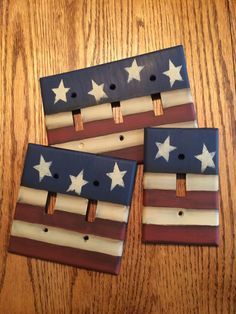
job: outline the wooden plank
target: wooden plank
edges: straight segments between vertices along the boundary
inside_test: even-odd
[[[144,96],[146,97],[141,97],[128,99],[126,100],[120,101],[120,105],[121,111],[123,116],[130,115],[138,113],[146,112],[154,110],[153,109],[153,104],[151,96]]]
[[[182,105],[186,103],[192,103],[193,101],[193,99],[190,88],[186,88],[188,89],[181,89],[165,92],[160,93],[162,102],[163,108],[165,108]]]
[[[74,125],[73,119],[72,112],[63,112],[54,114],[50,115],[47,115],[45,116],[46,126],[48,130],[53,129],[55,129]]]
[[[19,237],[52,244],[62,246],[79,249],[106,254],[114,256],[121,256],[123,249],[123,243],[122,241],[96,236],[89,234],[88,240],[84,239],[85,235],[77,232],[66,230],[59,228],[34,223],[30,223],[18,220],[14,220],[11,231],[11,235],[15,237]]]
[[[187,174],[186,177],[186,187],[187,191],[218,191],[219,189],[219,180],[218,175],[212,175],[192,174]]]
[[[102,136],[88,138],[81,140],[73,141],[57,144],[51,145],[51,146],[59,148],[71,150],[76,151],[87,152],[95,154],[103,152],[119,150],[141,145],[144,141],[143,128],[138,130],[128,131],[120,133],[111,134]]]
[[[214,209],[185,209],[179,208],[157,207],[144,207],[143,210],[143,221],[142,219],[143,224],[167,225],[196,225],[215,226],[219,226],[219,221],[218,210]]]
[[[47,196],[48,196],[48,192],[44,190],[39,190],[23,186],[20,186],[18,197],[18,202],[21,203],[39,206],[44,207],[46,206]]]
[[[156,173],[146,172],[145,171],[143,180],[144,188],[145,189],[150,189],[169,190],[176,190],[176,174],[168,173]]]
[[[111,104],[109,103],[105,103],[107,104],[103,104],[95,106],[84,108],[81,109],[81,114],[83,123],[100,120],[110,119],[113,117],[112,112]]]
[[[147,224],[143,224],[142,229],[142,238],[143,242],[155,243],[172,244],[205,245],[215,246],[219,245],[219,227],[211,226],[166,226]]]
[[[99,201],[97,204],[97,208],[96,215],[97,218],[113,220],[114,221],[127,222],[128,220],[129,212],[129,208],[128,206],[124,206],[119,204],[115,204],[104,202]]]
[[[45,213],[44,208],[25,204],[17,204],[15,212],[15,220],[23,221],[31,223],[35,223],[39,225],[44,225],[57,228],[62,228],[65,234],[67,230],[74,231],[85,234],[90,234],[103,237],[119,240],[124,240],[126,228],[126,224],[122,222],[99,218],[94,220],[93,223],[87,222],[85,215],[78,214],[62,211],[55,210],[52,216]]]
[[[55,208],[55,210],[60,211],[64,211],[68,212],[82,215],[86,215],[86,213],[88,201],[86,198],[83,198],[78,196],[64,195],[66,194],[57,193]]]
[[[176,195],[176,191],[168,190],[144,190],[143,196],[143,200],[144,206],[153,206],[170,207],[193,208],[197,208],[201,209],[208,208],[219,208],[219,201],[218,192],[198,191],[187,192],[185,196],[180,198]]]
[[[91,251],[88,251],[66,247],[59,246],[48,243],[33,240],[25,238],[15,237],[11,236],[10,241],[9,248],[12,253],[21,254],[23,250],[25,255],[31,257],[36,257],[50,261],[59,262],[63,264],[77,267],[79,266],[91,270],[95,270],[103,272],[107,272],[113,274],[118,274],[120,268],[121,258],[119,257]]]

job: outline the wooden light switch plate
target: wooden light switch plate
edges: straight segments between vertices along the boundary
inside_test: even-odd
[[[40,78],[41,88],[49,145],[79,151],[104,154],[117,157],[136,160],[143,163],[143,129],[150,126],[171,127],[196,127],[196,117],[188,79],[184,54],[182,45],[105,64],[61,74]]]
[[[22,177],[18,200],[16,206],[15,215],[11,231],[9,251],[15,253],[84,268],[115,274],[119,272],[129,213],[136,171],[136,162],[89,154],[33,144],[29,144]],[[47,200],[51,193],[56,193],[56,199],[54,211],[51,215],[45,211]],[[91,223],[87,217],[87,210],[89,206],[90,200],[96,204],[96,211],[95,220]]]
[[[186,244],[213,245],[218,245],[219,237],[218,170],[218,129],[177,129],[169,128],[165,129],[155,128],[147,128],[145,132],[144,185],[144,198],[142,237],[144,242]],[[176,196],[176,179],[178,174],[185,174],[186,178],[186,194],[183,196]]]

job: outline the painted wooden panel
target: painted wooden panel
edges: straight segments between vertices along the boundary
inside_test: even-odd
[[[144,170],[143,221],[143,230],[142,237],[144,242],[161,243],[192,244],[207,245],[218,245],[219,219],[218,180],[218,129],[149,128],[145,130]],[[186,195],[181,197],[176,195],[176,174],[186,174]]]
[[[145,131],[145,151],[149,152],[145,156],[145,172],[156,172],[179,173],[213,174],[212,175],[218,174],[218,129],[207,128],[191,129],[159,128],[147,128]]]
[[[115,274],[119,272],[126,232],[130,206],[136,171],[136,161],[124,160],[78,152],[70,151],[33,144],[29,144],[27,152],[15,214],[10,236],[9,251],[18,254],[45,259],[66,264]],[[49,191],[56,193],[56,200],[53,214],[46,214],[46,205]],[[97,213],[94,222],[88,221],[87,217],[90,199],[97,202]],[[64,254],[70,254],[67,258]]]
[[[123,131],[130,131],[144,128],[148,126],[160,126],[164,127],[167,125],[173,124],[177,127],[184,126],[184,123],[189,123],[188,127],[193,127],[195,113],[193,104],[185,104],[178,107],[168,108],[164,110],[164,114],[160,116],[155,117],[154,113],[150,111],[137,114],[133,115],[129,115],[124,117],[124,122],[119,124],[115,124],[113,119],[109,119],[85,123],[84,125],[84,129],[78,132],[76,132],[74,127],[68,127],[51,130],[48,133],[49,145],[56,144],[67,142],[74,140],[79,140],[83,139],[90,138],[112,134],[119,132],[122,134]]]
[[[80,151],[110,154],[115,157],[132,159],[143,163],[143,156],[138,149],[132,149],[133,147],[143,145],[143,140],[137,144],[128,141],[124,147],[124,142],[116,140],[117,133],[138,130],[142,132],[145,127],[156,126],[168,127],[176,124],[183,127],[187,124],[193,128],[197,125],[194,107],[188,80],[186,65],[182,45],[170,48],[84,69],[45,77],[40,79],[42,96],[46,120],[48,139],[49,144]],[[163,109],[163,114],[157,115],[153,99],[161,98]],[[79,128],[73,123],[72,114],[73,110],[80,117]],[[96,142],[96,149],[92,145],[78,145],[78,141],[86,138],[89,143]],[[109,143],[104,146],[104,141],[109,134]],[[112,106],[119,106],[119,110],[112,110]],[[114,147],[109,148],[112,142],[117,142]],[[129,153],[124,152],[128,149]]]
[[[66,150],[34,144],[29,144],[22,176],[21,185],[32,188],[71,195],[75,195],[90,199],[116,203],[126,205],[130,205],[136,169],[136,162],[126,160],[122,160],[108,157]]]
[[[42,78],[40,80],[44,109],[46,114],[50,114],[58,112],[69,111],[75,110],[101,103],[114,102],[132,98],[145,96],[177,89],[189,88],[189,84],[186,67],[183,46],[177,46],[113,62],[92,67]]]

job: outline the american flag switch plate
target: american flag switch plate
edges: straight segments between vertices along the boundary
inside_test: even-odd
[[[142,229],[142,237],[144,242],[159,243],[187,244],[206,245],[218,245],[219,237],[218,172],[218,129],[211,129],[201,128],[197,129],[153,128],[146,128],[145,133],[144,162],[144,187]],[[185,174],[186,194],[181,197],[176,195],[177,174]]]
[[[187,72],[183,48],[182,46],[174,47],[105,64],[61,74],[45,77],[40,79],[45,118],[49,145],[79,151],[104,154],[116,157],[135,160],[143,163],[143,144],[144,138],[143,129],[150,126],[171,127],[197,127],[196,118]]]
[[[10,252],[89,269],[115,274],[119,272],[129,213],[136,171],[136,161],[116,159],[111,157],[101,156],[81,152],[77,152],[33,144],[29,144],[26,157],[14,219],[12,226],[9,247]],[[45,211],[47,201],[50,194],[56,192],[56,199],[54,211],[51,215]],[[91,201],[97,203],[95,220],[91,222],[87,220],[87,208]]]

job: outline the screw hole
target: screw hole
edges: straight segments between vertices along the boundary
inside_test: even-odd
[[[110,87],[111,90],[115,90],[116,89],[116,85],[115,84],[111,84]]]
[[[71,95],[72,98],[76,98],[77,97],[77,93],[76,92],[72,92]]]
[[[59,174],[56,173],[52,176],[56,179],[60,178],[59,177]]]
[[[99,186],[100,182],[99,184],[99,181],[95,180],[93,183],[94,186]]]
[[[89,236],[87,235],[86,235],[83,237],[84,241],[88,241],[89,240]]]
[[[184,160],[185,159],[185,155],[183,154],[179,154],[178,157],[179,160]]]
[[[184,212],[182,210],[178,212],[178,216],[180,216],[180,217],[184,215]]]
[[[155,81],[156,80],[156,76],[155,75],[151,75],[150,77],[150,81]]]
[[[43,232],[44,230],[44,232],[48,232],[48,228],[44,228]]]
[[[121,134],[119,138],[121,142],[122,141],[124,140],[124,136],[122,135]]]

